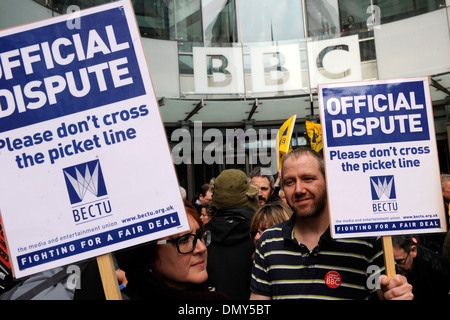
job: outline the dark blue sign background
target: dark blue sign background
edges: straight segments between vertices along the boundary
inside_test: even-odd
[[[424,91],[424,82],[420,81],[413,81],[411,82],[378,84],[331,88],[323,88],[323,102],[325,123],[327,135],[327,146],[330,147],[384,143],[429,140],[429,134],[427,108],[427,104]],[[384,134],[378,129],[374,131],[372,135],[365,134],[361,136],[352,135],[352,136],[333,137],[332,124],[332,120],[341,120],[345,122],[348,119],[375,117],[379,119],[384,116],[386,120],[386,125],[389,129],[389,116],[405,115],[416,114],[420,114],[420,126],[423,130],[419,132],[400,132],[400,126],[396,123],[395,131],[390,134]],[[370,95],[374,97],[378,94],[382,94],[387,97],[388,93],[392,93],[394,98],[394,104],[399,93],[403,93],[409,103],[410,101],[410,92],[414,92],[416,105],[422,104],[423,108],[419,109],[405,110],[405,108],[401,108],[397,111],[390,111],[389,108],[383,112],[369,112],[367,106],[361,108],[359,113],[355,113],[355,108],[347,108],[347,114],[340,113],[335,115],[330,114],[327,109],[327,103],[329,99],[334,98],[364,96]],[[404,120],[408,129],[408,120]],[[387,100],[382,103],[387,105]]]
[[[74,97],[69,91],[68,86],[60,93],[56,94],[57,103],[50,105],[48,101],[40,108],[20,113],[16,109],[12,115],[0,118],[0,133],[10,130],[83,111],[146,94],[145,89],[137,61],[131,36],[124,12],[121,7],[109,10],[80,17],[81,29],[68,29],[66,21],[11,35],[0,38],[0,54],[9,51],[47,42],[51,45],[57,38],[66,38],[73,42],[72,34],[80,34],[85,54],[90,30],[94,29],[109,48],[105,27],[112,24],[117,44],[128,42],[129,48],[107,54],[101,52],[94,54],[93,58],[78,61],[77,56],[69,65],[60,65],[55,62],[55,67],[48,70],[41,51],[32,52],[32,56],[40,54],[41,60],[32,64],[34,72],[26,76],[21,59],[21,66],[12,68],[13,78],[6,81],[4,71],[0,79],[0,88],[5,89],[13,93],[13,87],[19,84],[22,88],[31,81],[43,81],[44,78],[56,75],[64,77],[66,72],[72,71],[77,88],[81,87],[79,70],[91,66],[109,62],[117,59],[126,58],[128,63],[118,66],[119,69],[128,68],[128,73],[120,78],[132,77],[133,83],[115,88],[110,72],[106,69],[103,73],[108,90],[100,91],[95,72],[88,73],[91,87],[87,95],[80,97]],[[61,44],[60,49],[62,58],[75,52],[74,45],[66,46]],[[4,96],[0,96],[0,102],[2,110],[6,110],[6,100]],[[36,102],[36,98],[28,98],[24,96],[26,106],[28,102]],[[45,92],[44,83],[39,87],[32,90]],[[22,58],[14,57],[10,60],[17,60]]]
[[[108,246],[135,238],[141,237],[164,230],[175,227],[180,226],[180,222],[178,212],[174,212],[167,215],[139,222],[134,224],[104,232],[47,248],[24,254],[17,257],[17,264],[20,270],[23,270],[35,266],[54,261]],[[137,232],[133,232],[139,228],[143,231]],[[125,235],[128,229],[132,233]],[[63,248],[72,248],[72,250],[63,250]],[[89,242],[93,245],[82,245]],[[122,237],[118,236],[122,232]]]
[[[368,232],[392,231],[403,230],[433,229],[442,227],[439,219],[428,219],[426,220],[409,220],[404,222],[404,226],[401,226],[402,222],[396,221],[377,222],[367,223],[349,224],[335,225],[334,228],[336,234],[344,234]]]

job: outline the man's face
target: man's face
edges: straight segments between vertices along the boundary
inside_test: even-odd
[[[312,216],[321,212],[326,208],[327,199],[325,181],[320,169],[319,164],[313,156],[309,155],[304,155],[298,158],[290,158],[285,161],[283,165],[283,188],[287,202],[294,212],[299,218]]]
[[[271,188],[269,179],[265,177],[261,176],[256,176],[251,179],[251,183],[256,186],[258,186],[259,190],[258,198],[260,206],[263,206],[268,200],[273,192]]]
[[[212,193],[209,189],[208,192],[207,190],[204,196],[202,195],[199,196],[199,200],[201,204],[205,204],[210,202],[212,199]]]
[[[397,265],[400,274],[405,275],[412,270],[413,263],[413,259],[417,256],[417,249],[415,245],[413,245],[409,251],[410,252],[408,252],[401,248],[397,246],[393,246],[393,249],[394,259]]]

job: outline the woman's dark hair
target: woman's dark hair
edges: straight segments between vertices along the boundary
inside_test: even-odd
[[[209,184],[203,184],[200,189],[199,195],[201,195],[205,196],[208,191],[211,191],[211,185]]]
[[[147,270],[151,269],[154,264],[157,260],[156,249],[157,245],[155,241],[152,241],[147,243],[122,250],[114,253],[114,257],[115,257],[117,261],[118,267],[126,272],[133,269],[136,270]],[[190,205],[185,205],[186,214],[190,215],[193,217],[200,227],[200,229],[203,229],[203,224],[197,211]]]

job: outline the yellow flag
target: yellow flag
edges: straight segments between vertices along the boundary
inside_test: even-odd
[[[319,124],[314,123],[310,121],[305,121],[306,124],[307,134],[309,138],[311,144],[311,148],[317,152],[321,150],[323,148],[322,137],[321,125]]]
[[[283,157],[293,149],[290,143],[292,134],[296,119],[296,115],[294,115],[284,122],[277,133],[276,146],[278,165],[278,169],[280,169]]]

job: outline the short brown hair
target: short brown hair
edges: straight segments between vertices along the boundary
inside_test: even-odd
[[[287,220],[291,217],[292,213],[292,209],[281,201],[274,202],[270,202],[259,208],[255,213],[251,221],[250,230],[250,234],[257,231],[261,222],[265,221],[268,227],[282,222]]]
[[[286,155],[283,159],[281,169],[281,175],[283,178],[283,170],[284,164],[288,159],[293,158],[297,159],[303,156],[308,155],[314,157],[317,161],[319,165],[320,172],[321,172],[324,178],[325,178],[325,169],[323,157],[321,154],[312,149],[308,147],[300,147],[295,149]]]

